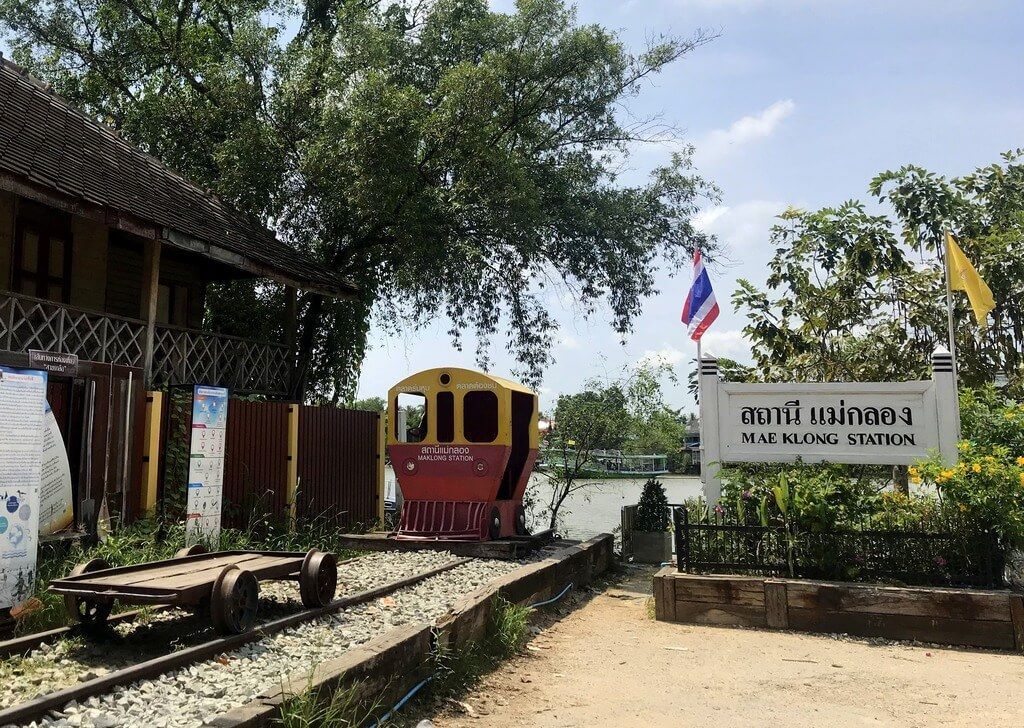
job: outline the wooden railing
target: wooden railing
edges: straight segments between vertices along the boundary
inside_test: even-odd
[[[75,308],[57,303],[0,290],[0,349],[19,352],[35,349],[77,355],[81,360],[143,368],[144,364],[147,325],[142,320]],[[288,345],[257,341],[221,334],[158,324],[155,328],[152,380],[153,385],[200,383],[226,387],[239,391],[281,394],[287,392],[290,379],[290,351]]]
[[[33,349],[77,355],[82,360],[138,367],[143,365],[145,348],[146,324],[138,320],[72,308],[58,303],[0,291],[0,348],[10,351],[23,352]]]
[[[289,346],[282,344],[256,341],[227,335],[169,326],[157,325],[154,342],[153,382],[158,384],[190,382],[214,384],[238,391],[282,393],[287,392],[290,373]]]

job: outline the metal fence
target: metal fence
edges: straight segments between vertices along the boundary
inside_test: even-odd
[[[883,529],[866,524],[861,527],[821,530],[803,527],[793,520],[778,524],[762,525],[739,522],[734,516],[711,512],[695,517],[685,508],[673,508],[676,559],[679,571],[703,573],[737,573],[831,580],[862,581],[886,581],[925,586],[967,586],[993,588],[1002,587],[1003,553],[994,534],[963,529],[930,529],[921,523],[905,523],[903,528]]]

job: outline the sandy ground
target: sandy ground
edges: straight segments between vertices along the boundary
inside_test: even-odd
[[[671,624],[654,621],[649,615],[650,573],[634,570],[595,593],[533,620],[542,627],[521,654],[485,678],[477,690],[430,717],[438,728],[474,727],[667,726],[902,726],[1012,726],[1024,721],[1024,655],[778,632]]]

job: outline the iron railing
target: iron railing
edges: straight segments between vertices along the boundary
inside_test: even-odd
[[[694,518],[686,508],[673,508],[674,539],[678,571],[695,573],[739,573],[829,580],[893,582],[921,586],[964,586],[995,588],[1002,586],[1003,553],[994,534],[963,529],[929,530],[926,524],[907,524],[906,528],[883,529],[866,524],[861,527],[820,530],[803,527],[792,519],[784,523],[763,525],[739,522],[734,516],[709,512]]]
[[[77,355],[81,360],[140,368],[144,367],[147,324],[141,320],[77,308],[54,302],[0,290],[0,350],[26,352],[31,349]],[[291,373],[290,347],[284,344],[251,340],[223,334],[157,324],[155,328],[152,383],[158,385],[199,383],[228,387],[236,391],[280,394],[288,392]]]

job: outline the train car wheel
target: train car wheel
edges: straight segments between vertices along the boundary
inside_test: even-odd
[[[105,625],[113,606],[113,601],[106,599],[93,599],[71,595],[65,595],[64,598],[66,611],[70,616],[84,627],[90,629],[98,629]],[[77,576],[110,568],[109,564],[103,559],[95,558],[86,562],[80,563],[72,571],[70,576]]]
[[[524,505],[520,504],[516,507],[515,518],[515,530],[517,535],[522,536],[526,536],[530,535],[527,527],[525,510]]]
[[[325,606],[333,600],[337,586],[338,567],[336,557],[331,553],[323,552],[313,549],[305,557],[300,573],[300,594],[303,605],[310,609]]]
[[[202,544],[194,544],[194,545],[180,549],[174,554],[174,558],[180,558],[204,554],[208,553],[208,549]]]
[[[211,615],[214,626],[222,634],[241,634],[251,629],[255,621],[258,603],[259,591],[258,581],[250,571],[240,569],[235,565],[228,565],[219,576],[211,595]]]
[[[493,507],[491,513],[489,527],[489,539],[494,540],[499,539],[501,536],[502,525],[500,512],[497,507]]]

